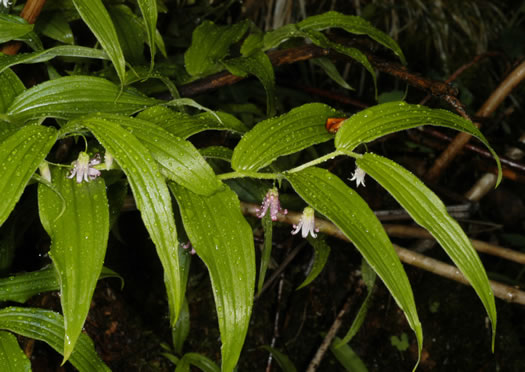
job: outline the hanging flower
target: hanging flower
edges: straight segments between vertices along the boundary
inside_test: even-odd
[[[258,219],[259,218],[263,218],[267,212],[270,208],[270,214],[272,221],[277,221],[277,215],[279,212],[285,215],[288,213],[287,209],[282,209],[279,200],[279,194],[276,186],[268,191],[262,203],[261,207],[256,209]]]
[[[317,232],[319,232],[319,228],[315,228],[315,213],[314,209],[310,207],[306,207],[303,211],[299,224],[293,226],[294,230],[290,233],[293,235],[297,234],[300,230],[303,238],[307,237],[309,232],[313,238],[317,238]]]
[[[11,1],[9,0],[0,0],[0,3],[6,8],[10,6],[11,5]]]
[[[361,183],[364,187],[366,187],[364,179],[366,174],[367,173],[358,166],[357,165],[355,171],[352,175],[352,178],[348,179],[351,181],[356,181],[356,187],[359,187]]]
[[[93,180],[97,177],[101,175],[101,172],[97,169],[93,167],[101,163],[99,154],[95,155],[95,156],[91,161],[88,154],[84,152],[80,152],[77,160],[72,163],[73,167],[68,178],[72,178],[76,176],[76,182],[80,184],[83,180],[87,182]]]

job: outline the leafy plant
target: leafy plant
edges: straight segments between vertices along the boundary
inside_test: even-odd
[[[277,115],[275,75],[267,52],[290,39],[302,39],[354,59],[370,73],[376,86],[375,72],[363,51],[333,41],[324,31],[335,27],[353,35],[367,35],[406,63],[402,50],[394,40],[361,18],[331,11],[264,33],[248,21],[222,26],[208,20],[195,27],[191,44],[184,53],[184,64],[171,68],[157,24],[157,0],[126,1],[117,6],[97,0],[74,0],[63,2],[70,21],[81,20],[91,31],[102,49],[66,44],[71,30],[69,23],[54,17],[55,8],[44,9],[42,34],[55,40],[56,45],[45,50],[33,27],[11,13],[0,16],[0,41],[24,40],[34,51],[15,55],[0,55],[0,140],[1,190],[0,221],[3,225],[30,184],[38,182],[38,211],[42,225],[51,238],[50,255],[56,284],[40,285],[41,275],[27,278],[41,290],[60,289],[63,317],[56,312],[33,308],[7,307],[0,312],[0,328],[45,341],[82,371],[109,369],[96,355],[89,337],[81,333],[97,281],[101,276],[110,228],[110,210],[115,207],[108,197],[107,186],[118,187],[125,193],[128,186],[162,264],[170,315],[169,326],[175,327],[184,309],[189,260],[182,246],[189,242],[210,273],[221,338],[222,371],[233,371],[238,362],[252,314],[256,274],[253,229],[242,214],[233,181],[256,180],[247,186],[260,196],[260,189],[269,189],[258,216],[271,215],[264,225],[271,250],[271,221],[286,211],[280,207],[278,185],[282,192],[288,184],[308,206],[294,231],[316,238],[315,211],[333,222],[349,238],[390,291],[416,335],[419,355],[423,345],[423,334],[409,280],[394,249],[379,220],[358,193],[343,180],[319,165],[340,155],[355,158],[356,168],[352,179],[365,186],[365,175],[373,177],[409,212],[415,221],[430,231],[467,278],[481,300],[492,323],[493,341],[496,328],[495,300],[482,264],[462,228],[450,217],[438,197],[414,175],[391,160],[369,152],[362,153],[363,145],[390,133],[426,125],[442,126],[472,134],[486,145],[500,163],[484,136],[471,122],[452,113],[397,101],[378,105],[350,116],[335,135],[324,127],[327,120],[348,115],[322,103],[307,103]],[[179,97],[179,87],[224,70],[240,77],[255,75],[266,92],[267,117],[254,123],[241,121],[230,113],[207,109],[192,99]],[[242,138],[232,147],[197,148],[187,137],[211,130],[222,130]],[[27,89],[11,68],[26,63],[45,63],[49,78]],[[300,164],[299,157],[282,158],[331,142],[336,149]],[[176,370],[188,370],[189,365],[209,362],[191,353],[181,357]],[[2,342],[9,343],[10,364],[18,366],[20,351],[13,347],[11,338],[2,333]],[[15,300],[7,295],[20,284],[5,282],[2,301]],[[327,248],[319,244],[318,259],[326,262]],[[340,78],[326,60],[324,66],[336,80]],[[303,284],[307,285],[322,269],[323,262]],[[180,354],[186,333],[181,331],[177,348]],[[144,44],[148,46],[151,58],[146,62],[143,55]],[[175,224],[179,213],[183,224]],[[226,161],[219,166],[215,159]]]

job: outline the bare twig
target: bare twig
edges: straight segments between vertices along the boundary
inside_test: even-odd
[[[304,246],[306,245],[306,241],[303,241],[294,248],[287,256],[281,264],[272,274],[265,282],[259,293],[254,297],[254,301],[258,300],[260,297],[273,283],[293,260]]]
[[[276,341],[279,336],[279,328],[280,310],[282,298],[282,294],[284,281],[284,277],[281,273],[278,289],[277,300],[277,308],[274,320],[274,333],[270,345],[274,349]],[[270,352],[268,359],[266,370],[266,372],[270,372],[273,358]]]
[[[433,128],[427,127],[423,127],[422,130],[425,133],[437,138],[444,140],[451,143],[454,139],[447,135]],[[500,157],[501,164],[508,167],[525,172],[525,165],[506,157]],[[476,145],[471,144],[467,143],[464,147],[469,150],[489,159],[493,158],[492,154],[488,151]]]
[[[482,54],[481,54],[474,57],[473,60],[468,63],[461,66],[444,82],[448,84],[449,84],[454,81],[465,71],[469,68],[476,64],[481,60],[485,58],[490,57],[501,55],[501,53],[499,52],[487,52]],[[419,104],[424,105],[430,99],[432,95],[428,94]]]
[[[305,45],[300,47],[274,51],[268,53],[270,60],[274,66],[279,66],[284,64],[288,64],[329,55],[330,50],[310,45]],[[231,85],[244,79],[244,77],[236,76],[226,72],[221,72],[190,83],[182,86],[179,89],[181,96],[193,96],[213,90],[220,87]]]
[[[492,113],[519,83],[525,78],[525,60],[513,70],[502,82],[485,102],[475,115],[479,117],[489,117]],[[427,173],[426,178],[432,182],[436,182],[439,177],[470,139],[471,135],[463,132],[458,134],[447,148],[435,161],[433,166]]]
[[[342,320],[344,316],[348,311],[353,301],[353,296],[349,295],[345,303],[342,308],[339,312],[337,316],[321,344],[315,355],[308,366],[306,372],[315,372],[319,366],[326,352],[330,346],[338,331],[342,324]]]
[[[469,284],[467,280],[459,271],[455,266],[449,265],[439,261],[401,247],[395,247],[401,260],[406,263],[423,269],[444,277],[457,281],[464,284]],[[525,305],[525,292],[498,282],[491,281],[491,286],[494,292],[495,296],[509,302],[516,302]],[[492,254],[497,252],[498,256],[514,260],[517,262],[523,262],[523,256],[517,252],[506,249],[486,243],[480,244],[476,241],[473,241],[473,246],[481,251]],[[336,237],[342,240],[350,241],[335,225],[328,221],[322,219],[316,218],[316,224],[320,232]],[[288,215],[278,215],[278,221],[290,224],[297,224],[301,216],[300,213],[288,211]],[[255,216],[257,205],[249,203],[241,203],[241,210],[246,214]],[[420,237],[429,237],[423,231],[419,231]]]

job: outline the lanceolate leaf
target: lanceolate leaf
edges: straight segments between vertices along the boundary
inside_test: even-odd
[[[349,90],[354,90],[344,79],[337,69],[334,63],[328,58],[321,57],[321,58],[312,59],[311,62],[321,67],[328,76],[335,82],[342,87]]]
[[[268,32],[264,34],[263,43],[263,50],[265,51],[276,47],[285,41],[291,38],[300,37],[305,38],[307,37],[306,33],[299,30],[296,24],[289,24],[281,27],[275,30]]]
[[[176,324],[173,328],[172,333],[172,338],[173,348],[175,352],[179,355],[183,353],[183,347],[190,330],[190,315],[188,303],[185,297],[184,298],[179,317]]]
[[[252,309],[255,280],[255,257],[252,230],[241,213],[239,201],[236,195],[225,185],[223,190],[207,197],[195,194],[180,186],[170,182],[170,187],[178,202],[185,229],[191,242],[199,257],[204,261],[210,274],[217,311],[222,344],[222,371],[227,372],[232,371],[238,360],[246,334]]]
[[[376,93],[377,96],[377,81],[375,71],[372,66],[365,54],[356,48],[348,47],[331,41],[323,34],[317,31],[311,30],[305,32],[312,42],[317,45],[324,48],[330,48],[357,61],[358,62],[363,65],[372,76]]]
[[[146,33],[144,29],[144,25],[140,17],[133,12],[127,5],[119,4],[108,8],[116,30],[122,50],[127,61],[132,64],[137,65],[141,65],[145,63],[144,52],[144,43],[146,39]],[[129,83],[130,75],[134,75],[137,71],[136,66],[133,71],[125,77]]]
[[[111,153],[126,175],[130,184],[137,207],[140,211],[142,218],[156,249],[164,270],[164,276],[170,309],[170,322],[171,326],[175,325],[182,302],[185,288],[181,288],[181,274],[179,264],[177,234],[169,191],[160,170],[148,149],[131,133],[113,121],[94,117],[76,120],[62,129],[64,133],[69,130],[75,130],[82,125],[91,131],[107,151]]]
[[[48,153],[55,142],[57,137],[57,133],[55,129],[47,127],[34,125],[30,125],[20,129],[4,140],[0,145],[0,169],[1,173],[0,182],[0,193],[2,200],[0,204],[0,226],[4,223],[18,201],[32,175]]]
[[[189,371],[189,366],[193,365],[199,368],[203,372],[220,372],[221,370],[212,360],[205,356],[197,353],[186,353],[181,359],[177,365],[175,372]]]
[[[372,269],[364,259],[361,266],[362,277],[368,289],[368,293],[364,301],[361,305],[349,329],[343,339],[338,342],[332,342],[332,348],[338,348],[343,345],[348,344],[351,340],[357,333],[361,327],[365,319],[369,306],[370,306],[376,277],[376,273]]]
[[[28,33],[33,29],[34,25],[28,23],[22,18],[12,15],[4,14],[0,14],[0,44],[11,40],[16,39]]]
[[[57,352],[62,353],[64,342],[64,320],[61,315],[52,311],[41,309],[14,307],[8,307],[0,311],[0,329],[4,329],[24,336],[30,338],[43,341],[50,345]],[[91,372],[95,371],[106,372],[112,372],[104,363],[96,353],[94,347],[92,340],[86,334],[81,333],[74,351],[69,358],[69,362],[81,372]]]
[[[54,11],[50,11],[44,13],[39,16],[38,21],[37,31],[48,37],[61,42],[67,44],[73,45],[75,42],[72,30],[68,22],[69,22],[68,18],[64,16],[63,12]]]
[[[109,15],[101,0],[72,0],[81,17],[95,35],[97,39],[100,43],[113,63],[113,64],[121,82],[125,81],[125,61],[122,50],[120,46],[115,28]]]
[[[260,50],[259,52],[255,53],[248,57],[239,57],[225,61],[224,64],[232,74],[240,76],[245,76],[248,74],[253,74],[258,78],[264,87],[267,95],[267,116],[275,116],[275,78],[272,64],[268,56]]]
[[[496,160],[499,171],[498,178],[498,185],[501,180],[501,166],[498,156],[490,146],[488,142],[481,132],[469,121],[451,112],[440,109],[433,109],[422,106],[409,104],[402,102],[391,102],[378,105],[372,107],[364,110],[352,116],[344,122],[337,134],[335,140],[335,145],[338,150],[352,151],[360,144],[369,142],[388,134],[425,125],[429,125],[442,126],[471,134],[485,144]]]
[[[185,63],[186,69],[190,75],[197,76],[203,76],[210,73],[216,72],[223,68],[217,63],[221,60],[228,54],[229,47],[240,40],[246,32],[249,26],[249,22],[245,21],[232,25],[222,26],[216,25],[210,21],[204,21],[193,31],[192,42],[185,54]]]
[[[331,344],[330,349],[336,358],[345,369],[346,371],[357,372],[369,372],[365,364],[353,350],[349,345],[339,343],[342,341],[337,337],[335,337],[334,342]],[[340,345],[336,346],[333,345]]]
[[[3,372],[31,372],[31,363],[21,348],[15,336],[8,332],[0,331],[0,363]]]
[[[260,122],[254,128],[244,135],[239,144],[235,147],[232,159],[232,167],[239,172],[246,171],[256,171],[270,164],[280,156],[291,154],[313,145],[327,141],[334,137],[325,128],[326,119],[339,115],[336,110],[326,105],[318,103],[311,103],[292,109],[289,113]]]
[[[272,248],[272,244],[273,226],[271,217],[269,212],[261,220],[264,231],[264,241],[263,248],[260,260],[259,274],[257,286],[257,292],[260,293],[263,286],[266,273],[271,257]]]
[[[418,317],[411,287],[405,272],[397,255],[380,222],[363,199],[336,176],[323,169],[312,167],[296,173],[289,173],[285,175],[297,193],[310,205],[333,222],[352,242],[383,281],[398,304],[404,312],[409,324],[416,334],[418,345],[418,352],[421,352],[423,338],[421,325]]]
[[[456,221],[451,218],[441,200],[414,175],[393,161],[372,153],[366,153],[360,158],[356,160],[357,165],[384,187],[407,211],[417,223],[424,227],[434,236],[471,284],[482,301],[491,320],[493,332],[493,348],[494,344],[496,325],[496,312],[494,296],[483,266],[469,239]]]
[[[189,137],[194,134],[207,130],[228,130],[237,133],[244,133],[249,130],[242,122],[231,114],[220,112],[214,112],[220,117],[221,121],[209,113],[203,113],[195,115],[190,115],[183,113],[175,112],[167,107],[161,106],[154,106],[141,112],[137,117],[141,119],[150,121],[155,123],[176,136],[184,139]]]
[[[103,265],[106,250],[109,231],[109,214],[105,183],[102,177],[90,182],[77,183],[76,180],[67,178],[69,172],[65,169],[52,167],[51,172],[53,183],[63,197],[66,203],[65,210],[62,210],[62,202],[55,192],[43,184],[39,184],[38,195],[40,220],[51,238],[50,256],[53,261],[60,287],[60,297],[64,319],[65,334],[64,343],[64,360],[68,359],[81,332],[91,304],[91,299]]]
[[[15,73],[10,69],[8,69],[0,73],[0,113],[5,113],[7,109],[13,100],[18,94],[22,93],[25,89],[23,84]]]
[[[59,46],[37,52],[16,54],[17,55],[0,55],[0,72],[2,72],[9,67],[10,67],[20,64],[38,63],[48,61],[58,56],[101,59],[107,60],[108,58],[107,54],[102,50],[80,46],[68,45]]]
[[[209,147],[201,149],[199,149],[199,153],[206,158],[218,159],[223,160],[229,162],[231,162],[233,151],[229,148],[221,146],[209,146]]]
[[[12,301],[20,303],[24,303],[31,297],[39,293],[51,291],[59,290],[60,288],[55,269],[51,266],[49,266],[44,269],[38,271],[21,273],[8,277],[0,279],[0,301]],[[98,279],[111,278],[120,278],[123,284],[123,278],[113,271],[105,267],[103,267]]]
[[[297,370],[293,363],[287,355],[283,353],[276,349],[266,345],[264,345],[263,348],[271,353],[275,359],[282,370],[284,372],[296,372]]]
[[[36,118],[49,117],[69,119],[96,112],[131,114],[158,103],[159,101],[127,91],[120,92],[120,88],[111,82],[102,78],[86,76],[68,76],[44,82],[29,89],[17,96],[10,106],[7,112],[13,119],[22,121]]]
[[[216,177],[214,172],[195,147],[191,143],[173,135],[154,123],[148,121],[127,117],[121,115],[103,114],[97,114],[96,119],[112,121],[118,125],[119,124],[132,133],[140,141],[145,145],[155,159],[161,166],[164,173],[168,178],[188,188],[194,192],[200,194],[208,195],[216,191],[222,185]]]
[[[402,51],[398,44],[389,36],[376,28],[364,19],[358,16],[345,15],[334,11],[330,11],[323,14],[309,17],[297,24],[298,30],[305,31],[311,30],[320,31],[330,28],[341,28],[350,33],[360,35],[366,35],[373,39],[379,43],[390,49],[399,57],[403,64],[406,64],[406,60]]]
[[[320,236],[315,238],[308,237],[308,241],[314,249],[314,255],[313,264],[310,271],[305,279],[297,288],[298,290],[306,286],[316,279],[318,275],[322,272],[328,260],[330,253],[331,249],[324,238]]]
[[[155,48],[156,44],[155,41],[157,18],[158,14],[157,9],[157,0],[138,0],[138,4],[142,13],[144,21],[150,49],[151,61],[151,68],[154,64]]]

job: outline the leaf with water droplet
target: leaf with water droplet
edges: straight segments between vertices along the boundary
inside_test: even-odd
[[[385,135],[408,129],[415,128],[419,126],[428,125],[441,126],[465,132],[479,139],[489,150],[496,160],[499,172],[497,184],[501,181],[502,174],[500,161],[497,155],[481,132],[475,127],[473,123],[449,111],[438,109],[432,109],[424,106],[408,104],[401,101],[381,104],[366,109],[356,114],[345,120],[336,135],[335,141],[335,145],[338,150],[347,151],[353,151],[358,145],[367,143]]]
[[[255,254],[251,227],[247,223],[240,211],[239,199],[227,186],[209,197],[196,194],[174,183],[170,183],[170,188],[179,205],[184,226],[190,240],[199,257],[203,260],[207,267],[211,278],[219,324],[222,344],[221,352],[222,356],[222,371],[231,372],[236,365],[246,336],[253,304],[253,295],[255,283]],[[244,278],[241,282],[234,278]],[[195,215],[193,211],[200,212]]]
[[[326,170],[316,167],[312,167],[295,173],[285,174],[286,179],[290,182],[295,191],[311,206],[334,223],[355,246],[382,280],[404,313],[417,338],[418,344],[418,353],[421,353],[423,338],[422,330],[416,308],[412,290],[403,266],[381,224],[366,202],[340,179]]]
[[[63,353],[64,337],[64,318],[59,314],[49,310],[32,308],[8,307],[0,310],[0,329],[8,330],[29,338],[44,341],[55,350],[60,353]],[[81,372],[109,372],[111,371],[96,353],[94,348],[94,344],[87,334],[81,333],[75,349],[68,361]]]
[[[0,143],[0,162],[3,166],[2,173],[0,179],[0,195],[2,195],[2,201],[0,204],[0,225],[3,224],[17,203],[31,177],[50,150],[55,142],[57,137],[57,131],[52,128],[36,125],[30,125],[10,133],[12,134]]]
[[[342,114],[337,112],[332,108],[326,105],[318,103],[312,103],[295,108],[283,115],[265,120],[259,123],[247,133],[243,137],[234,150],[232,158],[232,168],[240,172],[245,171],[256,171],[270,164],[278,157],[291,154],[302,150],[315,144],[325,142],[333,138],[333,134],[329,133],[325,128],[326,119]]]
[[[69,179],[67,169],[52,167],[51,172],[52,182],[56,190],[51,190],[46,184],[39,184],[38,195],[40,218],[44,227],[51,238],[50,256],[53,261],[60,287],[62,311],[66,320],[65,325],[64,360],[68,359],[81,332],[91,304],[91,300],[96,284],[101,272],[106,250],[109,231],[109,211],[104,180],[100,177],[90,182],[83,182],[79,184],[73,179]],[[64,211],[62,208],[63,199],[66,205]],[[61,201],[56,191],[64,197]]]

